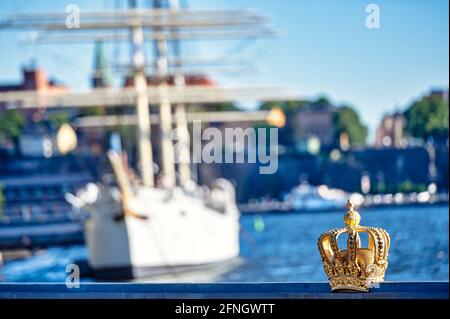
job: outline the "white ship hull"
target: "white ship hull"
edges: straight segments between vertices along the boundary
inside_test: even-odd
[[[200,267],[206,267],[231,260],[239,255],[239,213],[233,200],[222,190],[215,194],[222,198],[204,199],[185,194],[181,189],[176,189],[170,194],[164,190],[152,188],[141,188],[133,199],[127,202],[127,209],[138,215],[122,214],[121,202],[116,200],[109,189],[101,190],[94,203],[84,206],[90,213],[90,217],[85,224],[85,235],[88,251],[89,263],[95,277],[114,278],[128,278],[184,272]]]

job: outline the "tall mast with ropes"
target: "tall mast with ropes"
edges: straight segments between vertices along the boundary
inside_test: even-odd
[[[159,105],[161,137],[162,169],[165,182],[170,186],[175,186],[175,173],[174,150],[171,138],[172,130],[172,111],[170,101],[168,97],[168,85],[167,81],[168,75],[167,40],[163,38],[154,39],[155,49],[156,76],[158,84],[158,91],[160,99]],[[154,10],[163,9],[162,0],[154,0],[153,2]],[[160,32],[164,30],[161,28],[157,27],[154,32]]]
[[[190,152],[189,135],[187,120],[186,109],[184,103],[177,103],[175,106],[175,115],[176,129],[179,149],[176,151],[179,158],[178,170],[179,174],[180,184],[183,185],[191,179],[191,175],[189,163]],[[175,66],[174,83],[176,88],[182,89],[185,85],[185,79],[181,67],[181,46],[180,41],[177,39],[173,41],[175,61]],[[169,0],[169,8],[175,12],[179,10],[180,8],[179,0]],[[178,31],[177,29],[173,29],[173,33],[175,33],[175,39]]]
[[[150,130],[151,128],[150,122],[149,103],[147,92],[147,81],[145,73],[144,37],[144,33],[143,26],[138,23],[131,28],[131,33],[133,48],[133,80],[136,93],[137,130],[138,155],[142,181],[145,186],[151,187],[154,185],[153,160]],[[136,10],[136,0],[129,0],[131,8]]]
[[[136,106],[136,116],[127,117],[137,128],[137,138],[139,170],[144,185],[151,187],[154,183],[153,160],[150,128],[152,121],[161,126],[161,147],[162,173],[170,186],[175,186],[175,154],[171,136],[173,123],[177,129],[178,145],[177,153],[181,160],[178,166],[181,185],[190,179],[190,169],[187,158],[190,154],[187,124],[194,115],[186,112],[186,108],[191,104],[248,101],[266,101],[298,99],[297,94],[290,94],[280,87],[228,87],[197,85],[186,85],[183,74],[180,41],[207,40],[229,40],[258,38],[271,36],[275,33],[266,23],[266,18],[251,10],[196,10],[181,8],[177,0],[153,0],[153,9],[142,9],[137,7],[137,0],[128,0],[129,10],[106,10],[99,12],[82,12],[80,29],[68,28],[65,24],[66,12],[17,14],[5,19],[0,19],[0,31],[7,30],[23,31],[32,30],[35,35],[28,43],[57,43],[72,44],[101,41],[106,42],[131,42],[132,54],[132,64],[124,67],[131,69],[134,84],[134,88],[95,88],[89,92],[66,92],[55,95],[34,91],[13,91],[0,93],[0,103],[7,103],[8,107],[23,108],[32,108],[38,105],[48,108],[75,107],[79,108],[100,105],[111,107]],[[144,49],[144,41],[152,41],[155,46],[155,74],[157,85],[148,86],[145,70],[152,66],[145,62]],[[204,119],[208,120],[212,116],[218,121],[238,121],[256,117],[264,120],[268,114],[242,114],[242,112],[222,112],[218,114],[208,114]],[[159,114],[152,117],[149,111],[149,103],[159,105]],[[173,41],[175,57],[173,63],[169,58],[168,41]],[[110,120],[106,117],[100,117],[94,120],[95,124],[107,125]],[[176,85],[169,85],[167,79],[172,76]],[[163,1],[169,1],[169,8],[163,6]],[[174,74],[168,69],[174,62]],[[174,117],[172,114],[172,103],[174,107]],[[123,118],[118,118],[120,125]]]

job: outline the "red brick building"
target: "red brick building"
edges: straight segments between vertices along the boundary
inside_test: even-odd
[[[21,83],[9,84],[0,84],[0,92],[27,91],[36,91],[40,93],[48,93],[55,94],[67,92],[69,90],[67,86],[63,85],[48,77],[48,76],[45,70],[38,68],[23,68],[23,78]],[[45,109],[36,105],[36,108],[31,108],[24,111],[24,114],[27,120],[31,121],[37,116],[41,115]],[[5,103],[0,102],[0,111],[4,110],[8,105]]]

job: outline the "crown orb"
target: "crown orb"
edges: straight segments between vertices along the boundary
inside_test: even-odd
[[[345,215],[344,218],[344,223],[350,228],[354,228],[358,226],[360,222],[361,218],[361,217],[358,211],[354,210],[354,204],[349,200],[347,203],[347,208],[349,209]]]

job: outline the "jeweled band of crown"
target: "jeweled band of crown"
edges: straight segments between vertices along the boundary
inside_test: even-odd
[[[329,231],[321,235],[318,241],[318,247],[321,255],[324,268],[329,280],[332,291],[339,290],[345,290],[368,291],[374,283],[382,282],[388,264],[387,260],[390,243],[390,239],[386,230],[379,228],[360,226],[359,223],[361,218],[358,212],[354,208],[354,206],[349,200],[347,204],[348,210],[344,217],[346,228],[334,229]],[[340,249],[338,246],[338,237],[344,233],[348,235],[346,249]],[[361,247],[360,233],[368,233],[368,247]]]

